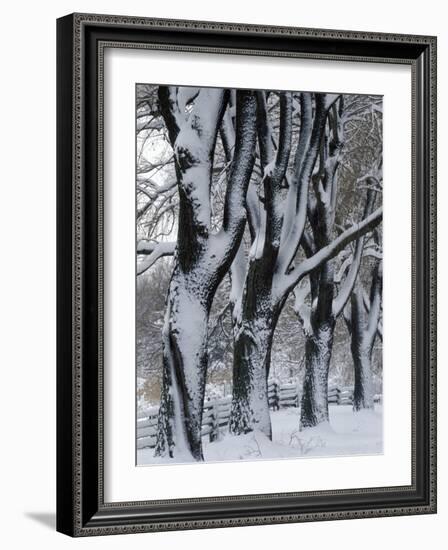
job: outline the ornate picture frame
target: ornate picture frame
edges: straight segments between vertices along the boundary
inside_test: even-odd
[[[83,536],[280,523],[436,513],[436,37],[281,27],[84,14],[71,14],[57,21],[57,270],[57,331],[57,530],[71,536]],[[411,483],[407,485],[264,493],[154,499],[149,488],[146,499],[108,502],[105,498],[104,402],[105,398],[104,357],[104,116],[104,53],[107,48],[235,55],[375,64],[393,64],[411,67],[412,185],[412,267],[411,272],[412,301],[411,404]]]

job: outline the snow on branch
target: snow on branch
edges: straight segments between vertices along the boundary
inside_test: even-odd
[[[177,101],[177,94],[178,88],[171,86],[159,86],[158,91],[159,106],[167,128],[170,141],[172,145],[174,144],[184,120],[184,117],[180,111]]]
[[[160,242],[141,240],[137,245],[137,256],[140,257],[137,261],[137,275],[141,275],[146,271],[161,257],[174,255],[176,244],[175,242]]]
[[[280,195],[282,184],[285,177],[291,151],[292,137],[292,94],[288,92],[280,92],[280,123],[279,142],[275,152],[273,147],[271,127],[266,115],[259,125],[259,135],[260,151],[264,151],[261,155],[264,166],[263,184],[265,200],[266,220],[266,233],[264,241],[265,253],[269,258],[270,263],[275,262],[280,246],[283,217],[283,206]],[[259,109],[266,114],[265,107],[265,102],[259,102]],[[264,146],[260,145],[265,142]]]
[[[179,88],[177,94],[177,102],[180,113],[186,113],[187,107],[191,105],[194,100],[199,94],[200,90],[199,88],[184,86],[186,87]]]
[[[363,220],[346,230],[329,244],[321,249],[311,257],[304,260],[296,267],[291,270],[284,278],[283,284],[286,290],[290,291],[308,274],[320,266],[325,262],[333,258],[346,246],[352,241],[361,237],[374,228],[382,221],[383,209],[380,207],[373,212],[373,213]]]
[[[344,281],[339,290],[337,297],[333,300],[333,304],[332,308],[334,317],[338,317],[350,297],[356,282],[360,268],[363,255],[365,241],[365,237],[363,236],[357,240],[352,261],[348,270]],[[375,193],[369,189],[367,195],[363,218],[366,218],[372,212],[375,200]]]
[[[309,279],[303,279],[301,284],[297,285],[294,289],[294,299],[295,297],[293,308],[299,320],[302,325],[305,334],[310,335],[312,334],[311,316],[312,310],[311,306],[307,305],[306,300],[308,296],[311,292],[311,288]]]
[[[378,261],[373,270],[370,298],[370,309],[368,316],[366,335],[370,345],[373,345],[374,340],[378,330],[381,309],[382,287],[382,261]]]
[[[367,328],[364,328],[369,339],[368,344],[373,347],[374,340],[376,335],[383,342],[383,326],[380,318],[381,312],[381,299],[382,285],[381,280],[377,278],[374,270],[372,282],[372,286],[376,289],[373,292],[375,304],[374,305],[375,312],[371,315],[370,313],[372,305],[372,287],[370,297],[361,281],[357,281],[356,285],[359,287],[359,292],[361,296],[359,301],[362,302],[362,305],[367,316]],[[351,326],[352,317],[351,306],[348,302],[344,309],[343,315],[349,332],[352,333],[352,324]],[[376,333],[374,328],[376,325]]]
[[[241,302],[243,295],[246,272],[247,261],[244,249],[244,244],[242,241],[229,270],[231,284],[231,288],[229,296],[229,302],[232,307],[232,315],[235,323],[240,318]]]
[[[257,104],[255,93],[247,90],[238,90],[236,94],[236,123],[234,151],[229,179],[225,195],[222,232],[219,237],[226,236],[227,243],[239,243],[246,219],[246,195],[255,160],[255,149],[257,133],[256,125],[257,121]]]
[[[227,162],[231,162],[232,161],[235,145],[235,131],[233,125],[232,118],[230,114],[230,105],[224,114],[220,130],[220,135],[224,150]]]
[[[179,194],[179,224],[178,239],[179,259],[185,269],[193,261],[193,257],[198,256],[202,253],[210,231],[211,217],[211,207],[210,186],[212,175],[214,150],[218,133],[229,98],[229,90],[212,88],[201,88],[200,90],[159,86],[159,105],[168,130],[170,140],[174,153]]]
[[[285,214],[284,225],[282,229],[281,242],[282,251],[278,259],[279,268],[280,272],[286,272],[292,262],[299,247],[302,235],[306,224],[309,186],[314,168],[319,152],[329,109],[338,98],[338,94],[314,94],[315,106],[314,117],[312,107],[311,94],[301,93],[301,111],[300,134],[294,162],[293,174],[287,198],[291,203]]]

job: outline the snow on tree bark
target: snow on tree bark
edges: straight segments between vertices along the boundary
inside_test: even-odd
[[[301,418],[300,422],[301,428],[313,427],[321,423],[329,421],[328,402],[328,376],[332,350],[335,321],[332,317],[311,332],[306,338],[305,353],[305,373],[301,403]]]
[[[233,389],[232,407],[229,427],[231,433],[238,435],[257,429],[264,433],[267,437],[272,438],[272,433],[269,409],[267,380],[269,375],[270,359],[275,320],[271,318],[271,312],[263,312],[253,308],[249,314],[244,316],[238,324],[237,333],[234,346]]]
[[[269,410],[267,380],[269,374],[271,347],[276,323],[281,309],[273,296],[273,270],[279,249],[281,229],[281,204],[279,191],[285,176],[291,149],[292,129],[292,93],[282,92],[280,96],[280,139],[277,152],[273,151],[271,131],[267,119],[266,97],[264,92],[258,92],[258,132],[261,161],[264,172],[262,183],[265,197],[266,212],[265,235],[257,235],[250,254],[249,263],[238,312],[235,317],[234,330],[234,352],[233,395],[230,422],[230,431],[235,434],[246,433],[257,428],[270,438],[272,435]]]
[[[222,229],[216,234],[210,232],[210,192],[215,144],[230,94],[227,90],[178,88],[159,86],[159,102],[174,152],[179,194],[179,228],[174,260],[175,264],[169,288],[163,336],[163,379],[156,448],[156,455],[187,460],[202,460],[201,427],[207,365],[207,342],[209,313],[216,289],[229,268],[241,242],[245,224],[245,196],[253,167],[256,138],[256,99],[253,92],[244,90],[236,92],[236,142],[238,147],[234,156],[226,194]]]
[[[373,399],[371,364],[371,358],[372,348],[369,344],[364,336],[364,307],[359,289],[355,289],[351,297],[352,319],[351,349],[354,366],[354,383],[353,406],[354,410],[358,411],[362,409],[373,409],[374,404]]]
[[[186,277],[177,264],[174,270],[168,292],[168,300],[162,337],[163,345],[163,379],[157,443],[157,454],[184,458],[190,455],[196,460],[202,460],[201,432],[203,403],[207,362],[208,292],[199,289],[195,280],[196,273]]]
[[[372,351],[378,331],[382,290],[382,262],[377,261],[372,271],[372,280],[369,301],[369,308],[367,312],[364,301],[364,292],[361,283],[357,284],[352,294],[350,306],[345,309],[344,313],[351,336],[351,349],[354,367],[354,387],[353,410],[358,411],[365,409],[373,409],[374,405],[373,396],[372,367]]]

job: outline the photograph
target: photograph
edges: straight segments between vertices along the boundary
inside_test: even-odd
[[[383,96],[332,91],[301,91],[219,88],[135,83],[135,234],[136,238],[135,279],[136,466],[171,464],[373,455],[383,454],[383,424],[393,411],[383,409],[382,216],[383,194]]]

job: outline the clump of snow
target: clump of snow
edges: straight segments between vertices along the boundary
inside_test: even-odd
[[[272,177],[273,174],[275,169],[276,163],[275,159],[272,160],[272,161],[265,166],[264,171],[263,178],[267,178]]]

